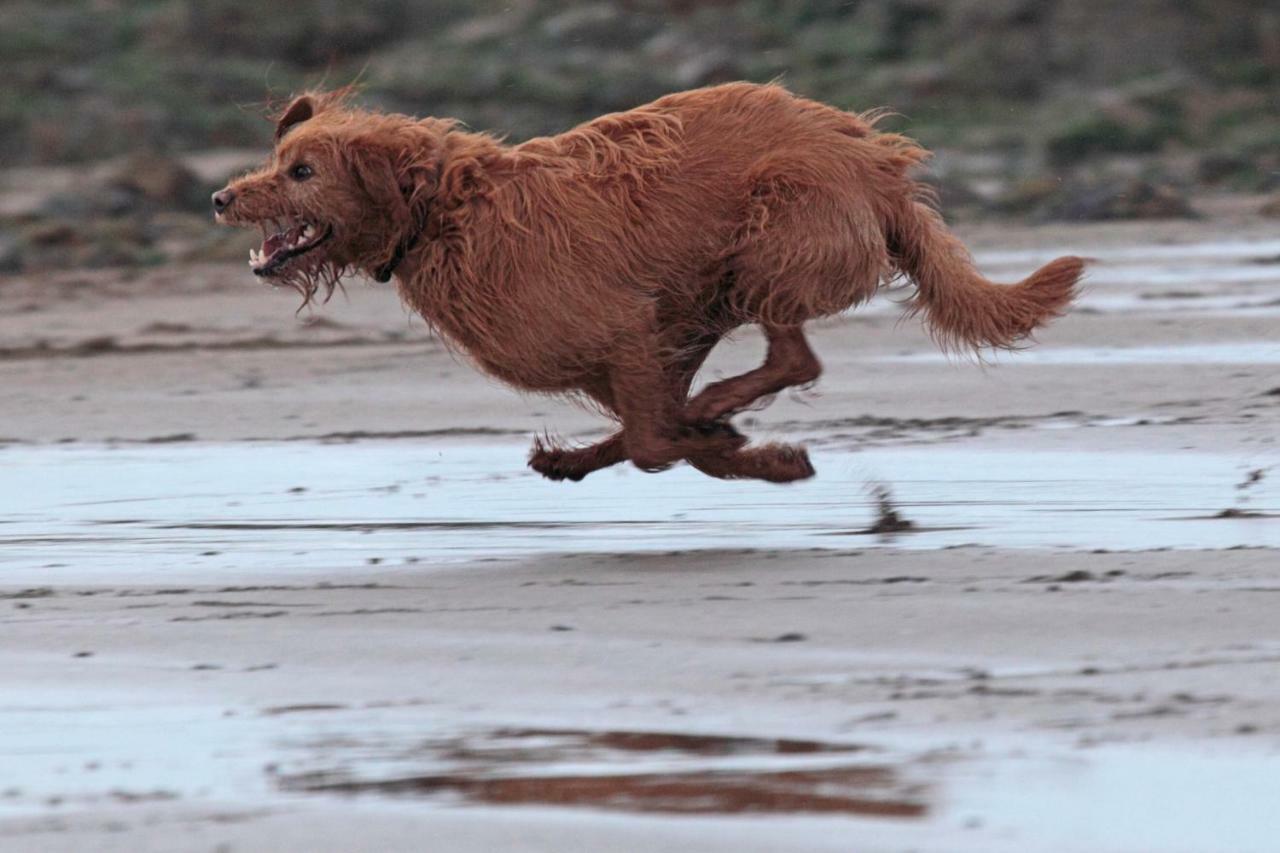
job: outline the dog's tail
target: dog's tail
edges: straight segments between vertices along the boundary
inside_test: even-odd
[[[909,201],[897,211],[889,230],[890,246],[899,269],[915,282],[918,289],[910,304],[911,314],[923,314],[934,338],[946,349],[981,348],[1012,348],[1035,329],[1065,312],[1075,295],[1077,284],[1083,273],[1085,259],[1070,256],[1057,258],[1017,284],[1002,286],[982,277],[964,246],[949,232],[939,214],[925,202]]]

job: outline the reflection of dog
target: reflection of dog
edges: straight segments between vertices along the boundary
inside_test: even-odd
[[[446,120],[379,114],[348,107],[345,93],[304,95],[279,117],[273,161],[213,195],[221,222],[262,225],[265,240],[249,261],[256,275],[297,288],[308,298],[350,272],[364,272],[383,282],[395,275],[403,298],[482,369],[521,389],[578,394],[621,421],[621,430],[593,446],[567,449],[536,443],[529,464],[548,478],[574,480],[625,459],[650,472],[684,459],[711,476],[790,481],[813,475],[804,448],[782,445],[749,448],[727,419],[765,396],[818,379],[821,366],[803,337],[803,323],[868,300],[885,280],[903,273],[918,287],[913,303],[942,345],[1007,348],[1067,307],[1083,267],[1080,258],[1059,258],[1012,287],[984,280],[907,172],[928,155],[908,138],[874,131],[872,120],[794,96],[782,88],[739,83],[675,94],[631,111],[601,117],[564,134],[510,146]],[[764,365],[688,396],[692,380],[715,343],[737,326],[758,322],[769,341]]]

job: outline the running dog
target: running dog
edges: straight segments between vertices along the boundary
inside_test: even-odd
[[[1084,266],[1081,258],[1059,257],[1016,285],[1002,286],[986,280],[938,214],[927,190],[911,173],[929,153],[904,136],[876,131],[876,114],[853,114],[794,95],[779,85],[735,83],[668,95],[646,106],[601,117],[560,135],[509,145],[448,119],[416,118],[355,108],[350,90],[301,95],[278,116],[271,162],[212,196],[218,221],[263,229],[263,243],[249,254],[255,276],[298,289],[306,301],[354,273],[396,283],[402,299],[482,370],[522,390],[574,395],[615,418],[621,428],[595,445],[567,448],[536,440],[528,464],[547,478],[572,481],[625,460],[646,471],[659,471],[683,460],[710,476],[792,482],[815,474],[804,448],[780,443],[751,448],[730,417],[785,388],[816,382],[822,367],[804,338],[804,323],[866,302],[885,283],[903,276],[916,286],[908,311],[920,314],[943,348],[1009,348],[1069,307]],[[763,365],[690,394],[695,375],[718,340],[744,324],[759,324],[769,344]]]

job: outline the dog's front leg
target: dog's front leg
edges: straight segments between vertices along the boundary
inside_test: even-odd
[[[540,438],[535,439],[528,463],[532,469],[548,479],[578,481],[594,471],[620,463],[627,459],[623,432],[619,431],[605,439],[592,445],[570,448],[559,447]]]
[[[732,454],[746,443],[747,439],[727,424],[717,425],[691,424],[681,415],[688,383],[680,376],[671,376],[658,359],[659,346],[655,336],[649,335],[630,341],[633,345],[619,352],[610,372],[610,398],[623,426],[622,438],[626,456],[639,468],[646,471],[660,471],[679,461],[695,456],[701,457]]]

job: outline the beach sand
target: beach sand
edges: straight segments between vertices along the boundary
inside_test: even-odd
[[[403,309],[390,288],[353,281],[325,307],[296,314],[296,294],[263,289],[240,263],[0,278],[0,850],[974,850],[1272,850],[1280,827],[1273,802],[1280,757],[1280,247],[1274,224],[1223,203],[1201,222],[962,229],[988,275],[1008,282],[1066,251],[1095,257],[1079,308],[1040,335],[1033,349],[980,362],[941,356],[914,321],[902,321],[893,295],[812,328],[826,371],[819,385],[738,419],[755,440],[802,440],[813,450],[818,478],[792,487],[710,481],[685,468],[655,475],[613,468],[576,485],[544,482],[523,466],[529,440],[543,431],[587,442],[608,424],[562,400],[520,395],[480,376]],[[751,368],[763,354],[757,334],[745,329],[703,372],[710,379]],[[870,532],[890,510],[913,525],[900,533]]]

